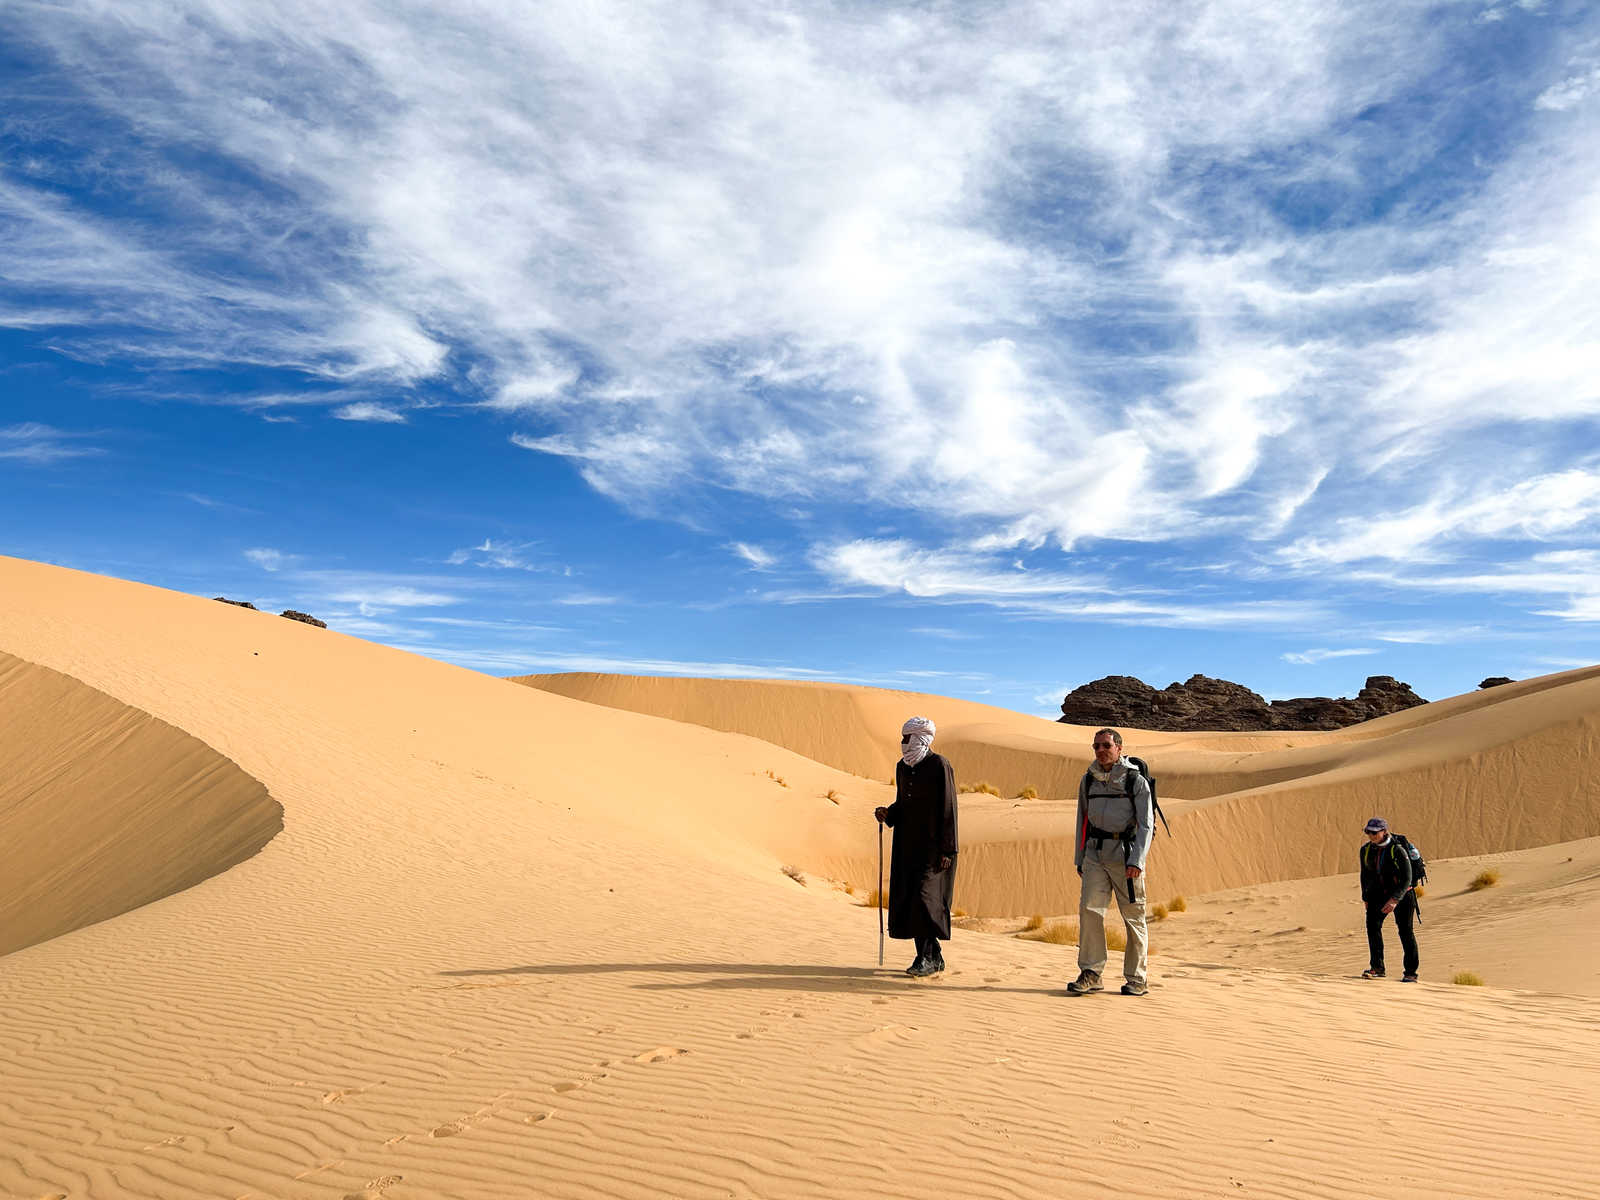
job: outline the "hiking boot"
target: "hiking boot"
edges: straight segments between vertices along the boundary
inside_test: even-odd
[[[1402,982],[1409,983],[1413,983],[1418,982],[1418,975],[1414,972],[1404,973],[1402,977]]]
[[[938,955],[927,960],[931,969],[931,973],[941,973],[945,971],[946,965],[942,955]]]
[[[1083,969],[1077,979],[1068,983],[1066,989],[1069,994],[1076,995],[1081,995],[1102,990],[1101,976],[1097,973],[1087,969]]]
[[[926,968],[927,961],[924,955],[919,952],[911,965],[906,968],[905,973],[909,976],[919,976],[927,973]]]
[[[1370,968],[1362,972],[1361,978],[1366,979],[1380,979],[1385,978],[1386,972],[1382,969]]]
[[[931,976],[942,970],[942,965],[926,958],[920,958],[907,969],[906,974],[911,977],[916,978]]]
[[[1123,984],[1120,990],[1121,994],[1127,996],[1143,996],[1147,994],[1148,990],[1147,983],[1140,981],[1128,981]]]

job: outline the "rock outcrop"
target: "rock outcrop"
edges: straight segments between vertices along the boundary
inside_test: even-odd
[[[1426,703],[1408,685],[1388,676],[1370,676],[1356,698],[1307,697],[1267,702],[1263,697],[1240,684],[1196,674],[1183,684],[1175,683],[1160,691],[1132,676],[1109,676],[1077,688],[1063,699],[1061,722],[1089,726],[1124,726],[1163,731],[1333,730]]]
[[[251,602],[232,600],[222,596],[218,596],[213,599],[228,605],[240,607],[254,611],[259,611]]]
[[[1482,680],[1478,686],[1480,690],[1505,685],[1514,682],[1513,678],[1501,676],[1489,677]]]
[[[282,617],[301,622],[320,628],[327,628],[326,623],[306,613],[290,609],[278,614]]]

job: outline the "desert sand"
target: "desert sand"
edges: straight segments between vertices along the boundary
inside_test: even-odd
[[[1014,937],[1029,916],[1071,916],[1070,803],[1090,731],[938,697],[829,685],[572,676],[501,680],[201,597],[0,558],[0,952],[0,1161],[0,1195],[26,1197],[1265,1196],[1600,1197],[1600,979],[1592,946],[1600,902],[1599,668],[1453,698],[1335,734],[1126,734],[1157,769],[1172,826],[1151,855],[1151,894],[1187,897],[1188,909],[1153,925],[1151,995],[1065,997],[1074,948]],[[936,980],[904,979],[905,942],[878,968],[873,806],[887,801],[900,720],[931,715],[960,778],[1003,793],[964,795],[957,905],[967,910]],[[1352,871],[1361,820],[1381,811],[1430,854],[1421,985],[1367,982]],[[1474,893],[1466,880],[1492,865],[1501,885]],[[1452,986],[1455,970],[1478,972],[1487,987]]]

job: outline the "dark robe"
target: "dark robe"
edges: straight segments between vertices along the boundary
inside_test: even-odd
[[[886,809],[885,824],[894,827],[888,902],[888,936],[898,939],[934,937],[950,939],[950,911],[955,873],[954,857],[957,853],[957,796],[953,770],[947,759],[931,751],[914,767],[896,764],[896,801]],[[940,868],[941,856],[951,856],[951,867]]]

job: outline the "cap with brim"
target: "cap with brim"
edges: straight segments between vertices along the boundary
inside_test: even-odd
[[[1365,831],[1368,833],[1387,832],[1388,828],[1387,821],[1380,817],[1373,817],[1365,824]]]

